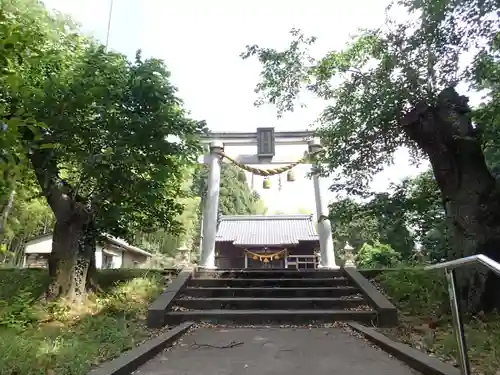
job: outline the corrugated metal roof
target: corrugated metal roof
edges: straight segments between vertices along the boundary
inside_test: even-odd
[[[245,246],[253,245],[257,246],[295,245],[300,241],[314,241],[319,239],[313,222],[312,215],[276,215],[272,216],[254,215],[237,215],[233,216],[222,216],[217,233],[216,241],[221,242],[232,242],[236,245]]]
[[[25,241],[25,254],[39,253],[50,254],[52,250],[52,232],[33,237]],[[124,240],[105,233],[103,235],[108,242],[132,252],[138,253],[149,257],[153,255],[152,254],[135,246],[131,245]],[[36,246],[30,247],[34,243],[41,242],[45,240],[51,240],[46,246]]]

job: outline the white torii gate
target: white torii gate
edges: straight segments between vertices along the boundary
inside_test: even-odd
[[[221,154],[226,146],[257,146],[257,153],[250,155],[231,155],[237,162],[248,165],[264,164],[281,165],[296,162],[302,155],[294,160],[290,160],[286,157],[281,159],[275,155],[276,146],[291,145],[307,145],[309,153],[315,153],[321,148],[320,139],[313,137],[313,131],[295,131],[275,132],[273,128],[257,128],[257,132],[235,132],[211,133],[204,138],[204,142],[209,144],[210,153],[204,157],[204,162],[209,168],[207,189],[202,221],[202,236],[200,268],[215,269],[215,247],[217,226],[220,184],[220,170]],[[324,201],[321,190],[321,177],[312,168],[316,207],[316,215],[318,222],[318,232],[320,244],[320,267],[333,269],[338,268],[336,264],[332,235],[331,224],[328,218],[328,202]]]

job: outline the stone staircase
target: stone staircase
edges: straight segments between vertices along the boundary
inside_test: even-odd
[[[195,271],[185,285],[176,295],[165,317],[165,324],[176,324],[186,321],[201,321],[219,324],[243,324],[248,325],[271,324],[308,324],[341,321],[356,321],[366,323],[373,323],[377,317],[377,311],[371,308],[362,290],[356,286],[347,276],[344,270],[279,270],[246,269],[238,270]]]

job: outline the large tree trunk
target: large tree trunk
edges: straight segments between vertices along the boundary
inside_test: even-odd
[[[53,247],[52,252],[49,258],[49,273],[51,277],[51,281],[48,292],[48,298],[51,299],[62,297],[70,299],[74,301],[81,301],[85,299],[88,291],[96,291],[98,287],[95,277],[96,273],[95,255],[96,247],[96,232],[94,228],[93,221],[89,221],[82,226],[81,223],[71,226],[67,225],[61,225],[56,222],[53,237]]]
[[[500,262],[500,190],[494,178],[488,169],[483,154],[479,132],[472,125],[467,98],[459,95],[453,88],[443,90],[434,105],[417,105],[404,119],[402,124],[406,133],[429,157],[435,177],[441,191],[452,238],[451,258],[459,258],[475,254],[484,254],[495,260]],[[490,311],[494,308],[500,308],[500,279],[482,266],[458,270],[458,277],[463,309],[469,312]]]
[[[52,251],[49,257],[48,265],[51,281],[49,285],[47,296],[49,300],[62,297],[76,300],[79,287],[76,275],[76,268],[79,257],[79,250],[83,241],[85,221],[81,220],[76,220],[72,222],[57,220],[54,226],[53,237]]]
[[[43,193],[56,218],[56,222],[54,226],[52,251],[49,257],[49,272],[51,280],[46,296],[50,300],[61,297],[73,300],[80,300],[86,296],[88,271],[95,255],[95,232],[90,208],[81,201],[71,187],[59,179],[58,174],[57,164],[50,150],[36,150],[30,156],[37,178]]]

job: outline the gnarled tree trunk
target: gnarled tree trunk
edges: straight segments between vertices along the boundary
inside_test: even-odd
[[[62,297],[73,299],[77,299],[78,281],[75,276],[76,272],[76,267],[79,256],[79,250],[84,237],[84,228],[86,224],[84,218],[77,218],[72,221],[64,220],[57,220],[54,227],[53,236],[52,252],[50,254],[48,263],[51,280],[48,290],[47,297],[51,299]]]
[[[452,236],[452,259],[477,254],[484,254],[495,260],[500,262],[500,188],[487,167],[483,153],[479,133],[472,125],[467,98],[459,95],[453,88],[444,89],[438,97],[435,105],[417,105],[404,119],[402,124],[406,133],[429,157],[437,183],[441,191],[448,221]],[[463,309],[470,312],[490,311],[494,308],[500,308],[500,279],[492,273],[480,266],[458,270],[459,290],[462,296]]]
[[[36,150],[30,156],[39,183],[43,193],[56,218],[56,222],[54,226],[52,251],[49,257],[49,272],[51,280],[47,293],[48,300],[62,297],[74,300],[80,300],[86,296],[88,281],[89,269],[95,270],[95,230],[91,210],[82,202],[78,198],[69,186],[59,179],[56,161],[53,157],[50,150]]]
[[[78,301],[85,299],[88,291],[94,291],[99,288],[95,280],[96,268],[95,260],[96,242],[96,232],[94,228],[93,221],[89,220],[82,227],[80,223],[73,226],[56,222],[53,237],[53,247],[52,252],[49,258],[49,273],[51,277],[51,282],[49,286],[48,295],[51,300],[58,297],[63,297]]]

